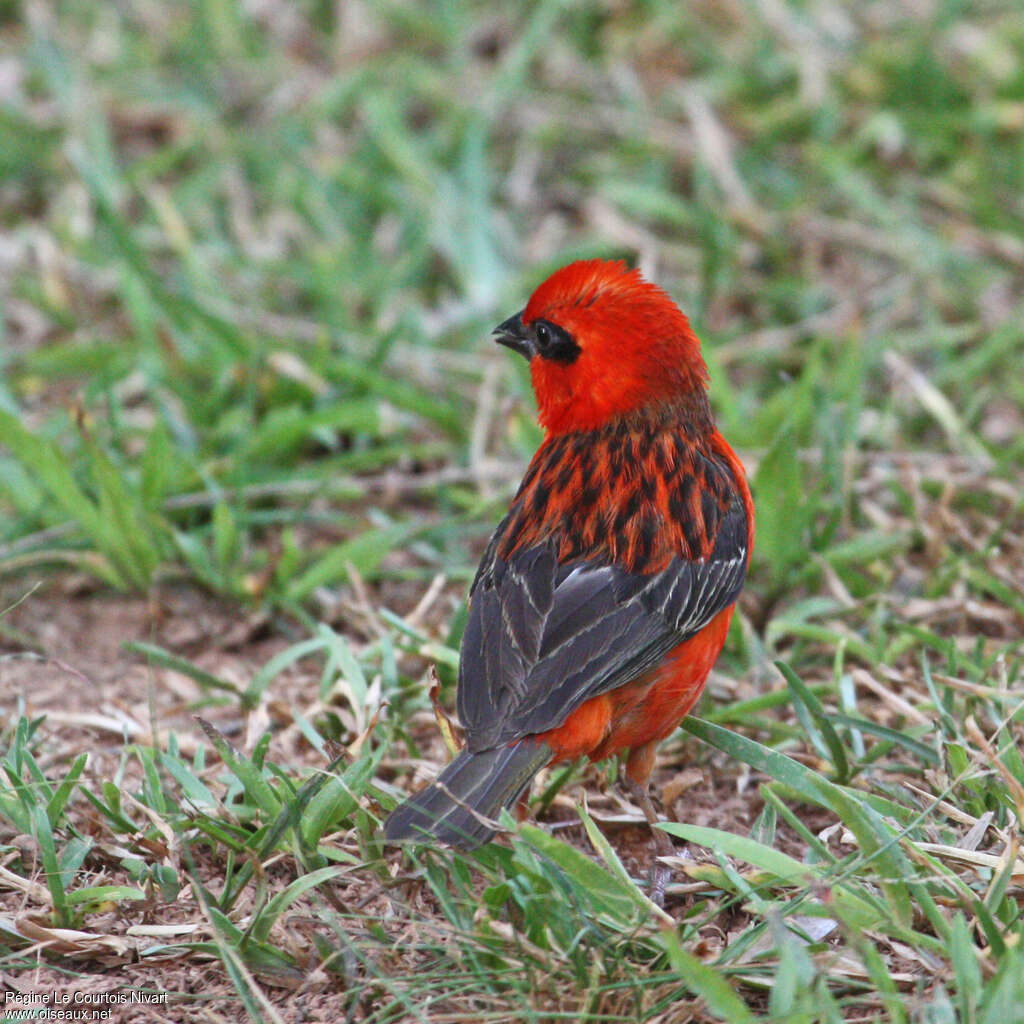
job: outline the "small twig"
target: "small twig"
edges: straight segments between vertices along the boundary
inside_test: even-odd
[[[486,363],[483,376],[477,394],[477,401],[471,431],[468,455],[469,468],[475,474],[478,489],[485,498],[493,497],[492,480],[486,475],[486,462],[485,458],[495,418],[498,392],[498,383],[504,371],[504,364],[492,359]]]
[[[732,144],[727,132],[707,99],[697,87],[689,86],[683,89],[680,96],[696,138],[697,150],[710,169],[730,206],[748,210],[754,206],[753,201],[736,167],[732,154]]]
[[[886,703],[917,724],[926,725],[933,724],[931,719],[872,676],[869,672],[863,669],[856,668],[852,670],[851,675],[854,681],[861,684],[874,693]]]
[[[443,573],[438,573],[433,578],[428,588],[410,614],[405,617],[406,623],[414,629],[418,629],[427,613],[442,592],[447,581],[447,576]]]
[[[906,385],[922,406],[935,420],[953,445],[965,451],[973,457],[986,462],[986,468],[990,468],[993,462],[981,442],[971,433],[950,401],[942,392],[907,360],[898,353],[890,349],[884,353],[883,360],[893,376]]]

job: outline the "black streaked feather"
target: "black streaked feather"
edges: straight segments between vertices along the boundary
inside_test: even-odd
[[[560,726],[584,701],[629,682],[657,664],[669,650],[696,633],[738,597],[746,572],[747,523],[744,505],[737,494],[726,512],[716,517],[718,528],[708,560],[674,559],[663,571],[645,575],[627,572],[619,566],[582,561],[567,565],[557,565],[551,544],[541,544],[513,554],[506,563],[491,547],[489,564],[478,574],[461,651],[458,708],[469,750],[481,751]],[[536,599],[523,601],[524,590]]]

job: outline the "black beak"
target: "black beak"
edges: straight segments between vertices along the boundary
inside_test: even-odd
[[[522,310],[502,323],[494,329],[495,341],[510,348],[530,360],[536,351],[534,344],[522,320]]]

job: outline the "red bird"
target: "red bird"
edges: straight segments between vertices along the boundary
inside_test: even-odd
[[[708,372],[688,320],[666,293],[620,262],[589,260],[569,264],[540,285],[523,310],[496,328],[497,340],[528,358],[544,436],[508,511],[488,545],[471,590],[468,618],[461,649],[457,704],[466,746],[432,783],[394,810],[385,826],[387,841],[432,838],[468,850],[493,838],[497,814],[520,799],[541,767],[586,756],[596,761],[627,750],[626,780],[650,820],[656,820],[647,789],[657,744],[672,732],[695,704],[724,642],[754,542],[754,509],[741,462],[715,427],[706,390]]]

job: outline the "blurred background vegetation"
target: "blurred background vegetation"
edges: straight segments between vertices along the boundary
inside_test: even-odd
[[[417,750],[403,712],[425,708],[422,661],[395,663],[392,647],[438,660],[450,685],[462,600],[481,548],[538,440],[527,373],[487,336],[553,268],[580,256],[626,257],[678,300],[704,342],[719,425],[750,467],[759,517],[752,577],[722,665],[756,702],[728,710],[736,691],[718,690],[717,717],[792,752],[807,749],[842,785],[892,754],[921,784],[955,745],[962,753],[929,794],[1012,830],[1020,757],[1002,774],[961,724],[996,675],[1007,693],[1020,683],[1024,592],[1024,16],[1017,0],[631,0],[500,3],[463,0],[122,0],[0,1],[0,563],[6,606],[70,569],[79,602],[110,589],[154,597],[185,582],[223,599],[240,615],[260,611],[288,638],[313,631],[301,653],[323,656],[322,696],[340,672],[370,717],[366,680],[381,672],[394,730]],[[1007,994],[995,933],[1020,926],[1004,884],[982,911],[964,909],[956,977],[933,940],[941,925],[900,919],[902,950],[921,948],[919,1008],[942,1021],[946,1006],[1004,1023]],[[652,952],[619,945],[584,1010],[617,993],[616,969],[701,994],[705,1004],[739,1012],[691,956],[693,934],[685,930]],[[771,1019],[820,1010],[836,979],[790,950],[770,963],[819,995],[804,1010],[772,989]],[[886,964],[849,939],[874,993],[852,1003],[900,1019]],[[906,706],[858,704],[847,661],[882,678]],[[28,622],[0,612],[0,636],[11,650],[46,650]],[[345,610],[354,586],[388,639],[367,644]],[[441,620],[422,630],[404,621],[440,575]],[[990,742],[1014,744],[1009,705],[995,704]],[[990,772],[964,799],[956,787],[976,755]],[[925,660],[980,691],[936,689]],[[375,794],[386,804],[413,779],[397,767]],[[241,704],[250,709],[268,693],[275,669],[256,676]],[[729,874],[715,880],[728,908],[750,896]],[[535,864],[510,889],[538,909]],[[537,1014],[529,989],[511,987],[503,1005]],[[873,748],[848,720],[854,713],[878,718]],[[769,662],[781,656],[816,690],[775,675]],[[917,866],[856,861],[842,870],[910,872]],[[786,942],[755,914],[769,956]],[[365,809],[357,822],[364,862],[374,825]],[[408,998],[388,989],[395,1014],[410,1012]],[[973,939],[995,959],[974,963]],[[361,662],[333,644],[345,635]]]
[[[1021,298],[1024,84],[1017,5],[726,3],[538,3],[515,9],[471,3],[202,3],[28,3],[5,7],[1,118],[4,336],[2,342],[3,568],[63,560],[123,587],[143,587],[176,568],[222,593],[294,602],[344,578],[346,560],[373,575],[391,548],[414,541],[421,570],[461,571],[472,558],[465,544],[492,522],[476,488],[431,487],[432,524],[412,508],[380,508],[352,474],[458,465],[502,492],[536,441],[525,373],[487,342],[487,332],[555,266],[584,254],[635,259],[682,303],[706,343],[722,430],[755,459],[761,523],[757,562],[772,595],[813,552],[829,552],[856,513],[851,452],[917,448],[989,458],[1000,473],[1022,460]],[[793,453],[812,448],[813,470]]]

